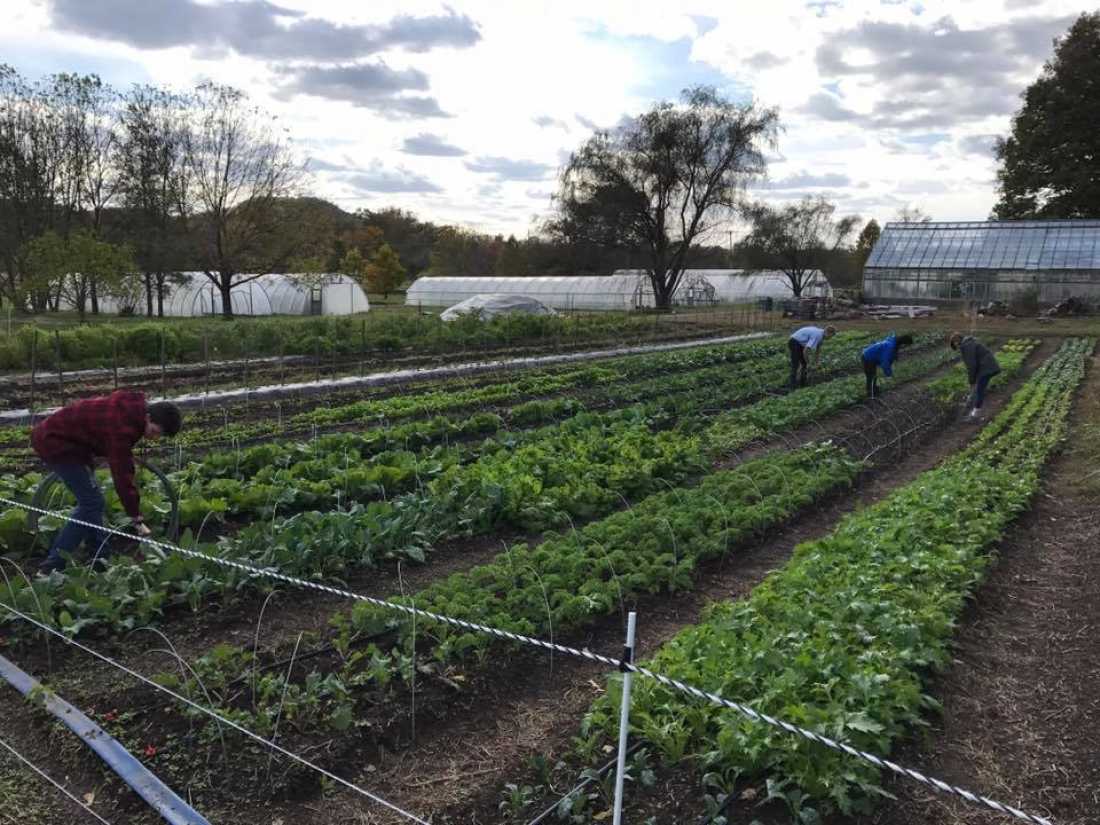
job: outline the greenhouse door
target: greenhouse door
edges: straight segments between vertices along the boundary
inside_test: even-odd
[[[311,286],[310,293],[309,315],[323,315],[323,288],[319,285]]]

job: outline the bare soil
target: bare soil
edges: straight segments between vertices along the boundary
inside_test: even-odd
[[[928,736],[899,753],[899,761],[917,766],[942,779],[1065,825],[1097,823],[1100,800],[1100,579],[1100,498],[1080,481],[1098,469],[1100,450],[1083,432],[1100,424],[1100,359],[1094,359],[1077,403],[1076,422],[1064,452],[1050,464],[1043,486],[1032,507],[998,549],[996,565],[970,605],[957,632],[955,656],[951,668],[932,682],[929,692],[943,703],[944,711]],[[930,791],[917,784],[898,780],[887,786],[898,800],[884,804],[874,816],[857,821],[862,825],[912,825],[929,822],[978,825],[1006,822],[1003,816]]]
[[[498,807],[504,782],[531,782],[528,760],[539,755],[553,762],[569,758],[571,741],[588,706],[603,689],[605,675],[600,668],[583,661],[520,652],[471,683],[461,696],[452,697],[444,718],[418,722],[415,743],[407,726],[390,744],[354,781],[384,798],[435,823],[496,823],[506,821]],[[695,591],[643,599],[635,606],[640,616],[638,650],[641,657],[653,652],[682,628],[698,621],[701,611],[713,601],[741,598],[788,559],[794,545],[829,533],[844,514],[876,501],[964,446],[977,431],[971,426],[950,421],[942,428],[926,431],[899,456],[884,457],[881,468],[868,475],[854,493],[827,501],[783,530],[700,570]],[[325,803],[323,817],[309,819],[300,802],[263,805],[288,822],[397,823],[401,818],[348,792],[339,791]],[[592,628],[583,638],[565,641],[605,652],[615,651],[622,638],[621,617],[614,617]],[[686,804],[682,813],[700,812],[697,780],[687,796],[681,794],[689,785],[680,778],[668,787],[676,792],[655,807],[663,814],[673,814],[666,822],[680,822],[680,799]],[[227,821],[250,822],[259,812],[254,805],[220,811]],[[989,413],[995,413],[1030,368],[1026,368],[1016,381],[989,400]],[[632,810],[628,821],[640,822],[655,809],[650,799],[638,810]],[[920,393],[918,385],[901,389],[891,399],[900,407],[902,393]],[[531,805],[531,813],[554,801],[550,795]],[[421,695],[418,713],[430,714]],[[1028,364],[1037,364],[1045,353],[1035,353]]]
[[[386,747],[373,754],[358,754],[349,764],[368,767],[337,772],[420,815],[432,815],[435,823],[484,823],[504,821],[497,807],[504,781],[526,781],[525,759],[538,753],[552,759],[566,757],[580,717],[603,686],[604,674],[586,663],[519,653],[494,673],[481,673],[463,690],[449,692],[427,679],[413,742],[410,712],[393,709],[398,720]],[[777,534],[701,571],[700,586],[691,593],[645,599],[640,602],[640,655],[651,652],[681,628],[696,621],[705,605],[719,599],[739,598],[786,561],[794,544],[828,533],[843,514],[877,500],[963,446],[976,432],[971,427],[949,423],[944,430],[926,430],[904,444],[907,455],[888,459],[847,498],[834,499]],[[359,797],[340,790],[284,803],[221,805],[205,813],[216,822],[358,823],[399,821]],[[687,798],[681,792],[692,784],[672,777],[664,781],[671,798],[658,791],[641,795],[629,821],[642,821],[641,811],[660,811],[663,821],[680,821],[681,798],[685,817],[700,814],[697,785]],[[617,616],[572,642],[611,652],[621,644],[621,625]],[[13,696],[0,693],[0,719],[20,718],[17,740],[33,742],[40,738]],[[264,632],[287,632],[309,620],[298,610],[284,610],[270,608]],[[104,802],[104,809],[124,812],[130,822],[154,821],[124,793]],[[227,628],[215,620],[195,633],[195,639],[224,641]],[[104,780],[93,769],[87,775],[73,774],[80,789]],[[43,752],[44,763],[66,773],[74,760],[53,758]],[[1011,385],[990,398],[989,411],[995,413],[1011,392]],[[405,587],[421,587],[403,571]],[[902,393],[919,391],[916,386],[898,389],[895,404]],[[433,696],[439,697],[441,716],[432,705]],[[486,545],[481,551],[491,556],[498,548]],[[316,619],[330,611],[317,606]],[[1029,363],[1035,365],[1043,355],[1037,352]],[[391,581],[382,587],[393,592]]]

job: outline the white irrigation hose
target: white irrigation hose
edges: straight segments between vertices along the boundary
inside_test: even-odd
[[[67,643],[114,667],[149,686],[227,725],[240,733],[317,772],[376,803],[381,805],[409,820],[424,825],[431,824],[374,794],[334,774],[314,763],[253,732],[233,721],[148,678],[105,655],[92,649],[39,621],[6,604],[0,603],[0,607],[33,625],[61,639]]]

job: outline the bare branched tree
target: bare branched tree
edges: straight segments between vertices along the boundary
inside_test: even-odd
[[[779,127],[776,110],[732,103],[707,86],[685,90],[681,106],[665,101],[613,131],[596,133],[572,155],[561,175],[557,217],[547,226],[552,234],[569,243],[628,249],[638,252],[646,260],[657,307],[668,308],[681,278],[689,251],[735,213],[740,204],[745,183],[765,171],[764,147],[774,144]]]
[[[270,114],[249,104],[245,95],[236,89],[207,82],[198,87],[189,108],[191,116],[185,144],[185,158],[190,181],[190,214],[201,240],[201,255],[206,276],[220,293],[223,315],[233,317],[232,289],[267,273],[277,271],[295,256],[303,238],[279,220],[278,200],[296,195],[305,171],[291,150],[289,139]]]
[[[749,259],[759,264],[760,268],[774,268],[784,273],[794,297],[799,297],[812,278],[815,271],[820,270],[826,275],[839,250],[852,234],[859,221],[858,216],[849,216],[837,220],[833,218],[837,208],[822,197],[807,197],[797,203],[775,208],[765,203],[755,203],[744,211],[752,226],[751,233],[741,242],[742,250]]]
[[[918,206],[909,204],[899,208],[895,215],[894,221],[902,223],[928,223],[932,220],[931,216]]]
[[[54,86],[64,124],[67,191],[72,197],[70,212],[79,212],[85,215],[93,236],[99,236],[104,212],[118,192],[119,178],[114,156],[118,133],[118,94],[98,77],[61,74],[54,77]],[[100,286],[98,278],[91,274],[88,286],[92,314],[98,314]]]
[[[43,311],[51,301],[50,291],[37,282],[34,286],[23,282],[27,243],[57,225],[61,209],[59,195],[62,190],[71,191],[67,183],[64,157],[65,137],[61,119],[55,107],[50,84],[43,82],[29,83],[11,67],[0,64],[0,254],[4,272],[3,293],[16,307]]]
[[[154,315],[154,297],[157,316],[163,316],[166,288],[181,256],[179,225],[185,212],[188,199],[188,181],[184,159],[186,144],[186,97],[152,86],[135,86],[124,97],[120,117],[120,138],[117,144],[116,161],[121,182],[122,197],[132,222],[137,258],[141,266],[147,316]]]

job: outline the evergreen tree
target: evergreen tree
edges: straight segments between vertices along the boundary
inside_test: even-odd
[[[998,141],[996,152],[1001,165],[998,174],[1000,198],[993,211],[997,218],[1076,218],[1100,216],[1100,13],[1082,14],[1063,38],[1056,41],[1053,58],[1045,64],[1042,74],[1024,93],[1024,106],[1014,117],[1010,137]]]

